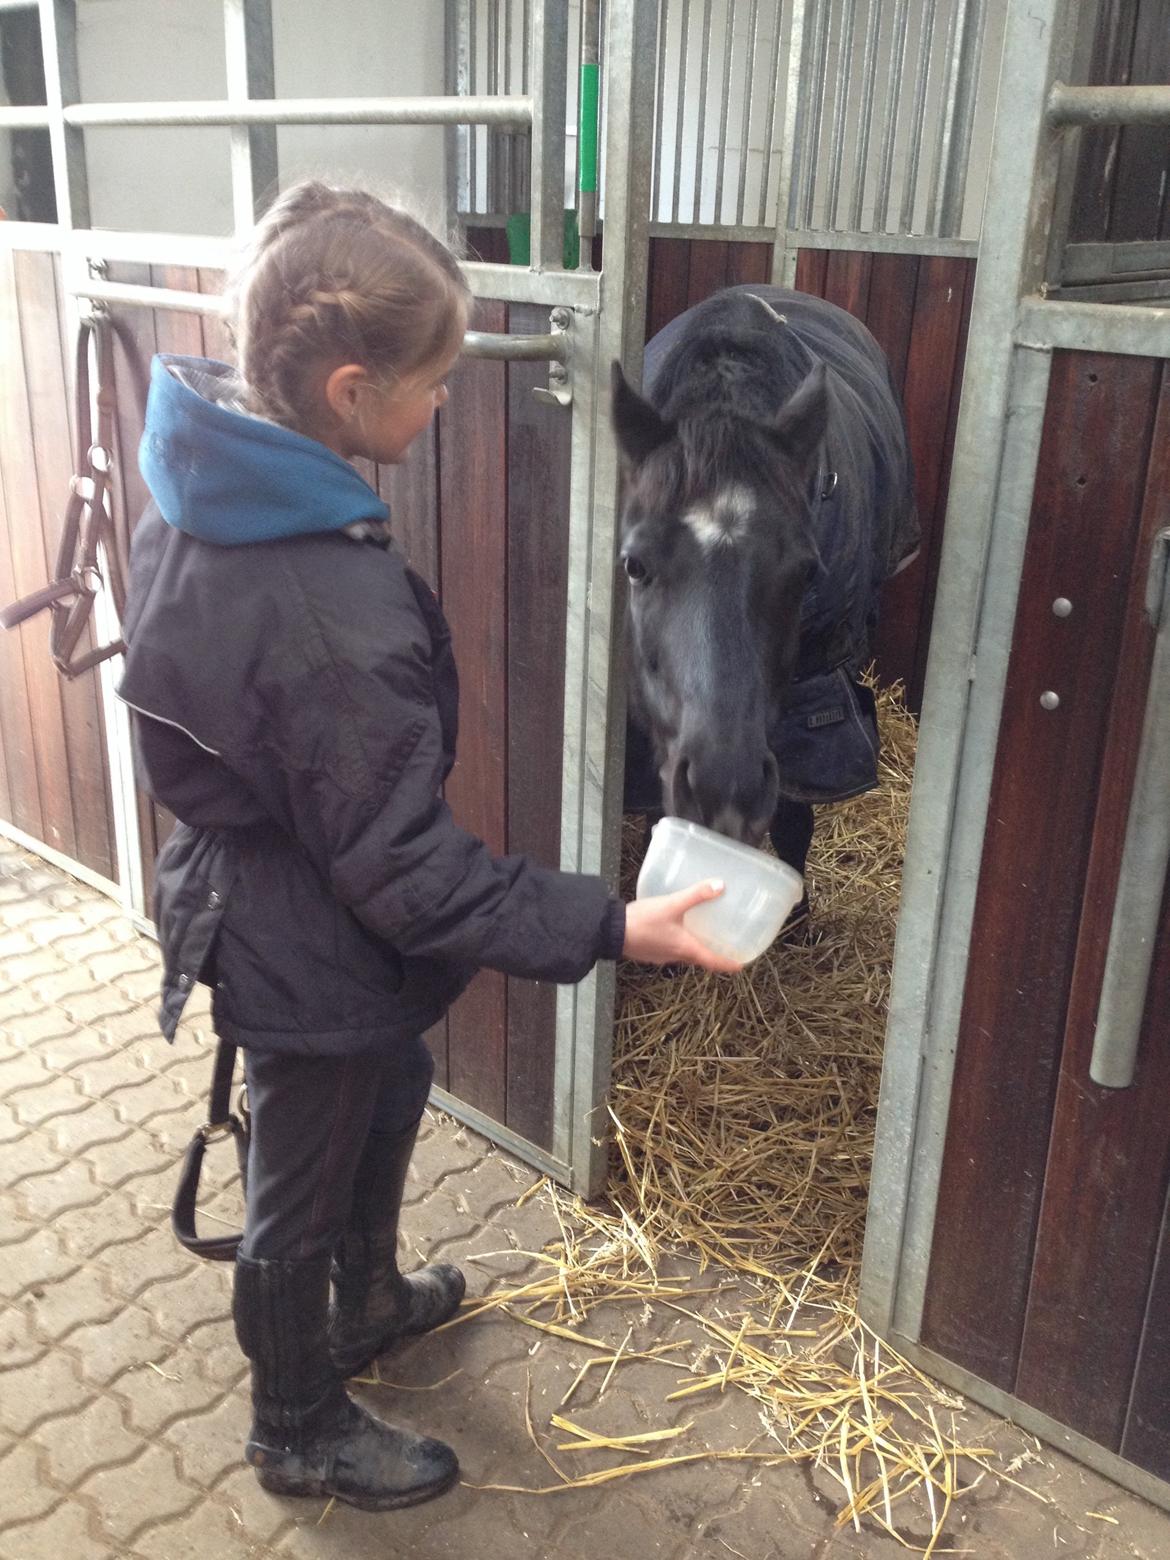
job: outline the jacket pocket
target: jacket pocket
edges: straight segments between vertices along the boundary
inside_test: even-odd
[[[216,951],[224,913],[235,883],[236,857],[216,831],[201,830],[178,824],[161,851],[157,862],[153,906],[163,964],[159,1025],[167,1039],[172,1041],[187,1001],[196,983],[215,984]]]

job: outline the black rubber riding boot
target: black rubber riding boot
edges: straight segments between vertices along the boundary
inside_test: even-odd
[[[349,1398],[330,1360],[326,1334],[329,1256],[305,1261],[268,1261],[237,1257],[233,1312],[239,1344],[252,1365],[253,1425],[244,1453],[264,1488],[276,1494],[330,1497],[370,1510],[386,1510],[420,1503],[446,1492],[458,1477],[458,1460],[446,1444],[383,1424]]]
[[[406,1277],[399,1272],[396,1253],[399,1218],[407,1172],[419,1125],[417,1121],[399,1135],[371,1133],[357,1167],[350,1220],[334,1254],[333,1275],[335,1303],[329,1317],[329,1345],[335,1367],[343,1379],[360,1373],[397,1341],[435,1328],[455,1315],[465,1292],[465,1278],[458,1268],[445,1264],[429,1265]]]

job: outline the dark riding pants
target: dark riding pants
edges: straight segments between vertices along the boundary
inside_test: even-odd
[[[423,1114],[433,1074],[433,1061],[421,1037],[414,1042],[348,1056],[319,1057],[245,1051],[245,1069],[252,1126],[244,1237],[240,1254],[256,1260],[304,1260],[332,1251],[349,1218],[356,1168],[368,1141],[381,1135],[394,1142]]]

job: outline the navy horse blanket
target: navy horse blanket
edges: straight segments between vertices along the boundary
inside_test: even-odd
[[[878,737],[874,699],[859,677],[871,658],[882,585],[916,556],[920,539],[912,468],[902,407],[882,351],[859,320],[823,299],[777,287],[751,284],[722,291],[675,318],[646,345],[642,393],[661,410],[663,385],[679,365],[671,361],[696,329],[716,325],[734,352],[738,340],[750,353],[761,350],[761,331],[777,342],[776,411],[819,361],[828,368],[829,419],[819,467],[810,490],[811,529],[818,559],[814,577],[803,599],[797,669],[782,713],[767,739],[779,765],[781,797],[809,803],[839,801],[877,785]],[[648,737],[631,725],[627,739],[626,808],[650,812],[662,806]]]

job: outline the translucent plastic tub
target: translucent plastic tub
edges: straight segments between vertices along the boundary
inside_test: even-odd
[[[789,865],[757,849],[732,840],[698,824],[667,816],[655,826],[637,882],[638,899],[679,891],[707,878],[722,879],[726,891],[718,898],[691,908],[683,919],[689,930],[715,951],[746,963],[758,957],[774,940],[803,893],[803,878]]]

